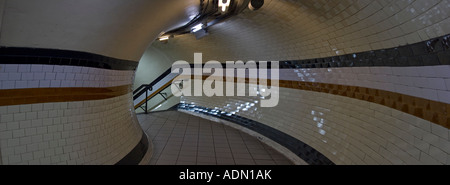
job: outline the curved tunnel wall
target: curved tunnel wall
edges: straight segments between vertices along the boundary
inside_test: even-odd
[[[142,148],[144,135],[136,119],[132,97],[132,86],[138,61],[149,44],[157,37],[160,32],[183,17],[186,6],[199,4],[197,1],[171,1],[161,0],[155,1],[139,0],[130,2],[125,0],[102,0],[98,1],[82,0],[41,0],[37,1],[17,0],[1,0],[0,61],[0,138],[1,164],[138,164],[143,154]]]
[[[190,35],[176,37],[167,44],[154,42],[154,46],[176,59],[192,61],[194,52],[203,52],[203,61],[214,60],[224,62],[228,60],[275,60],[286,61],[287,67],[281,70],[280,104],[274,108],[262,108],[237,111],[242,104],[255,101],[255,97],[183,97],[182,102],[230,113],[235,111],[238,116],[257,121],[298,139],[309,145],[337,164],[449,164],[450,145],[449,134],[450,75],[448,37],[441,37],[450,33],[449,0],[424,1],[309,1],[269,0],[261,10],[254,12],[246,12],[228,21],[209,28],[210,35],[199,40]],[[387,54],[392,50],[396,55]],[[426,46],[433,45],[432,49]]]
[[[125,157],[139,142],[143,136],[142,131],[135,118],[133,110],[131,87],[134,71],[129,69],[135,68],[136,62],[117,60],[105,57],[97,56],[90,58],[80,58],[80,53],[70,56],[68,51],[8,48],[0,48],[1,67],[0,71],[1,79],[0,102],[1,148],[3,164],[114,164]],[[49,57],[49,53],[62,55]],[[112,63],[122,63],[117,66]]]
[[[170,57],[166,55],[162,52],[152,46],[150,46],[145,52],[140,61],[139,60],[139,65],[136,71],[136,74],[134,84],[134,89],[135,89],[144,84],[148,84],[152,82],[152,80],[156,79],[161,75],[168,69],[171,67],[173,60],[169,58]]]
[[[182,12],[191,1],[181,0],[178,4],[142,0],[130,2],[122,0],[106,1],[45,0],[33,2],[22,0],[3,0],[0,39],[1,50],[36,48],[56,49],[49,53],[61,53],[56,56],[49,56],[48,52],[21,52],[12,56],[10,52],[2,53],[1,73],[1,95],[0,135],[2,164],[112,164],[117,162],[139,142],[141,130],[138,126],[132,110],[130,91],[134,68],[117,68],[117,64],[138,61],[148,44],[177,17],[173,12]],[[300,139],[315,148],[338,164],[383,163],[405,164],[420,163],[446,163],[449,154],[448,129],[442,127],[442,115],[448,115],[448,64],[445,59],[448,53],[446,49],[437,53],[433,60],[422,58],[415,67],[394,67],[390,66],[358,68],[324,71],[287,71],[291,85],[284,85],[281,91],[287,98],[275,109],[262,113],[261,122]],[[264,8],[256,12],[245,12],[232,20],[212,27],[209,36],[197,41],[190,35],[175,38],[166,45],[158,43],[154,45],[172,58],[192,61],[193,52],[204,52],[204,60],[293,60],[314,59],[413,44],[450,33],[449,24],[449,0],[385,1],[319,1],[267,0]],[[361,86],[371,84],[370,88],[403,94],[421,92],[411,96],[433,101],[425,102],[426,108],[421,114],[409,113],[409,108],[419,105],[403,99],[400,103],[407,104],[407,112],[387,106],[356,98],[347,99],[341,95],[294,88],[292,81],[311,81],[300,76],[315,75],[322,83],[343,84],[350,86]],[[202,103],[206,107],[222,107],[223,100],[217,99],[207,102],[202,97],[191,101]],[[321,129],[329,134],[322,135],[316,120],[328,114]],[[276,111],[287,116],[285,120],[271,120],[280,116],[270,116]],[[72,51],[89,52],[87,59],[84,54],[66,55]],[[358,133],[368,133],[371,137],[360,140]],[[33,90],[37,93],[31,97],[26,95],[26,90]],[[121,146],[114,142],[116,138],[123,138]],[[386,72],[383,67],[390,67],[393,73]],[[311,97],[323,97],[326,101],[321,101]],[[291,107],[292,99],[300,102]],[[432,116],[425,116],[427,111],[432,112]],[[351,79],[338,81],[334,78]],[[411,83],[412,79],[421,81]]]

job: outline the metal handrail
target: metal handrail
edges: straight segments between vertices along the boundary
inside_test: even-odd
[[[155,96],[159,94],[162,91],[168,88],[172,82],[172,80],[170,81],[164,85],[159,89],[152,93],[153,94],[148,95],[148,91],[144,92],[146,93],[146,98],[140,102],[136,105],[135,104],[135,109],[139,108],[140,107],[145,103],[146,103]]]
[[[135,90],[133,92],[133,100],[135,100],[151,88],[158,83],[163,79],[168,76],[171,72],[171,69],[169,69],[166,71],[157,78],[152,82],[149,84],[144,84],[139,87]],[[148,88],[145,88],[146,87]],[[144,88],[146,89],[143,89]]]
[[[148,95],[148,91],[152,91],[154,86],[169,75],[171,74],[172,70],[170,67],[168,70],[167,70],[152,82],[149,84],[144,84],[139,87],[135,90],[133,92],[133,100],[137,99],[145,93],[145,99],[138,103],[135,107],[135,109],[137,109],[143,105],[145,104],[145,112],[148,113],[148,108],[147,110],[148,102],[148,101],[165,89],[173,82],[173,79],[169,81],[169,82],[165,84],[159,89],[152,93],[153,94]],[[180,91],[181,91],[180,87],[177,85],[181,85],[179,84],[175,84]],[[194,64],[190,64],[191,68],[196,66]],[[204,65],[203,63],[202,66]]]

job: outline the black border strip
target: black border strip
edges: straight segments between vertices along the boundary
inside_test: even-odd
[[[383,49],[350,54],[330,57],[299,60],[288,60],[280,61],[280,69],[330,68],[351,67],[412,67],[427,66],[450,65],[450,35],[439,37],[421,42],[393,48]],[[270,70],[271,64],[269,60],[266,67]],[[226,68],[226,63],[222,63],[222,67]],[[259,69],[259,63],[257,62],[257,66]],[[195,66],[192,63],[191,68]]]
[[[285,147],[294,153],[302,159],[307,163],[311,165],[336,165],[334,163],[321,153],[310,146],[299,140],[289,135],[278,130],[256,121],[251,120],[240,116],[234,115],[228,116],[227,113],[222,113],[216,110],[211,109],[190,104],[179,104],[178,109],[190,111],[204,114],[210,116],[215,117],[229,121],[250,129],[263,135]]]
[[[142,135],[141,139],[138,144],[134,147],[134,149],[118,162],[114,165],[138,165],[141,161],[147,152],[149,145],[148,139],[145,133],[142,133]]]
[[[314,59],[300,60],[280,61],[280,69],[324,68],[353,67],[372,67],[376,66],[379,67],[383,66],[388,67],[402,67],[425,66],[450,65],[450,35],[440,37],[417,43],[393,48],[377,50],[331,57]]]
[[[418,43],[392,48],[330,57],[313,59],[280,61],[280,69],[325,68],[348,67],[371,67],[375,66],[398,67],[426,66],[445,65],[450,65],[450,35],[446,35]],[[34,64],[61,65],[78,66],[117,70],[136,70],[138,65],[138,61],[123,60],[85,52],[54,49],[31,48],[13,47],[0,47],[0,64]]]
[[[136,70],[138,65],[138,61],[123,60],[85,52],[65,50],[51,49],[31,48],[9,47],[0,47],[0,64],[34,64],[55,65],[74,66],[89,67],[105,69],[118,70]]]

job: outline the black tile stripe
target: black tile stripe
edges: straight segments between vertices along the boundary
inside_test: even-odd
[[[32,48],[8,47],[0,47],[0,64],[34,64],[57,65],[74,66],[89,67],[105,69],[118,70],[135,70],[138,65],[138,61],[123,60],[85,52],[65,50],[52,49]]]
[[[301,60],[280,61],[280,69],[323,68],[350,67],[371,67],[375,66],[398,67],[421,66],[450,65],[450,35],[444,36],[413,44],[393,48],[377,50],[345,55],[331,57]],[[8,47],[0,47],[0,64],[37,64],[60,65],[65,65],[89,67],[118,70],[135,70],[138,65],[138,61],[123,60],[85,52],[65,50],[34,48]]]
[[[189,104],[179,104],[178,109],[186,110],[198,113],[201,113],[210,116],[215,117],[229,121],[247,128],[252,130],[276,142],[290,150],[306,162],[311,165],[335,165],[332,161],[315,149],[299,140],[287,134],[266,125],[237,115],[228,116],[227,113],[222,114],[222,113],[212,109],[207,108]]]
[[[280,61],[279,69],[291,69],[314,68],[328,68],[351,67],[379,67],[383,66],[388,67],[402,67],[425,66],[450,65],[450,35],[444,36],[417,43],[398,47],[350,54],[330,57],[299,60],[294,60]],[[266,67],[270,69],[271,63],[269,60]],[[222,62],[222,67],[225,68],[226,64]],[[257,63],[257,67],[259,68],[259,63]],[[190,67],[194,67],[192,63]]]
[[[135,146],[133,150],[128,153],[125,157],[115,164],[116,165],[138,165],[141,161],[145,155],[148,149],[149,145],[148,139],[146,134],[144,132],[140,141],[136,146]]]
[[[391,48],[345,55],[323,58],[300,60],[280,61],[280,68],[289,69],[316,68],[327,68],[350,67],[379,67],[383,66],[388,67],[402,67],[425,66],[450,65],[450,35],[443,36],[414,44]]]
[[[417,43],[398,47],[357,53],[337,56],[322,58],[299,60],[280,61],[279,69],[292,69],[315,68],[328,68],[351,67],[404,67],[427,66],[446,65],[450,65],[450,35],[444,36]],[[266,67],[270,70],[271,64],[269,60]],[[226,63],[222,63],[222,67],[226,68]],[[259,63],[257,62],[257,66],[259,69]],[[191,68],[195,66],[192,63]]]

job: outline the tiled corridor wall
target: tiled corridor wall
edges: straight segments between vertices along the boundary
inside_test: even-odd
[[[0,147],[2,164],[116,164],[124,158],[136,147],[143,137],[143,133],[135,117],[131,88],[134,78],[134,72],[137,62],[119,60],[86,53],[56,50],[9,48],[0,48]]]
[[[274,108],[261,108],[257,105],[249,107],[247,111],[242,110],[246,103],[260,101],[259,97],[219,98],[184,97],[184,102],[227,112],[233,112],[237,115],[260,122],[290,135],[311,146],[337,164],[449,164],[450,145],[449,132],[447,128],[414,116],[382,105],[341,96],[324,93],[285,88],[280,88],[280,104]]]
[[[30,104],[26,105],[4,106],[0,107],[1,111],[1,141],[2,155],[4,164],[73,164],[115,164],[123,158],[135,147],[142,137],[142,132],[138,124],[134,119],[130,110],[129,100],[131,95],[127,95],[103,100],[54,103]]]
[[[390,55],[357,58],[361,56],[368,56],[372,53],[383,53],[384,49],[337,57],[301,60],[282,61],[280,67],[280,101],[277,107],[262,109],[259,105],[261,97],[182,97],[182,103],[211,109],[214,116],[214,110],[227,114],[238,116],[261,123],[271,128],[285,133],[310,146],[336,164],[450,164],[450,75],[450,66],[446,63],[447,59],[437,56],[450,54],[450,48],[445,47],[447,36],[423,42],[415,43],[414,47],[423,48],[423,54],[411,57],[403,64],[399,65]],[[442,52],[427,51],[427,45],[435,40],[439,40],[438,44]],[[417,58],[424,62],[419,64],[411,60]],[[293,144],[287,143],[280,143],[287,146]],[[397,48],[385,50],[397,50]]]
[[[166,44],[158,43],[153,44],[174,58],[193,62],[193,52],[203,52],[203,63],[213,59],[222,62],[229,60],[281,61],[280,78],[280,101],[278,106],[273,108],[259,108],[260,97],[183,97],[182,103],[218,110],[253,120],[290,135],[311,146],[336,164],[450,164],[450,142],[449,138],[450,118],[450,64],[448,58],[450,52],[448,35],[450,31],[450,1],[446,0],[387,1],[383,0],[367,1],[356,0],[340,1],[319,1],[267,0],[263,8],[254,12],[249,11],[225,22],[209,28],[212,34],[197,41],[192,35],[179,36]]]
[[[132,99],[132,86],[138,61],[150,43],[166,28],[184,19],[186,8],[201,3],[196,0],[177,0],[159,1],[137,0],[131,2],[127,0],[92,1],[54,0],[36,1],[20,0],[0,0],[0,152],[0,164],[137,164],[142,158],[142,150],[147,148],[144,135],[136,120]]]

